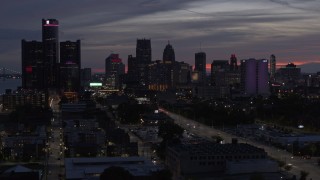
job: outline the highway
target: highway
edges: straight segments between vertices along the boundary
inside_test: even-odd
[[[316,158],[310,159],[302,159],[299,157],[292,157],[291,153],[286,151],[277,149],[277,148],[265,145],[255,141],[249,140],[251,139],[246,139],[232,135],[224,132],[205,125],[197,122],[191,119],[186,118],[182,116],[160,108],[159,110],[163,112],[173,119],[174,119],[175,123],[179,125],[183,128],[198,136],[207,138],[212,140],[212,136],[220,136],[228,143],[230,143],[232,138],[237,138],[239,143],[247,143],[260,148],[263,148],[268,154],[272,158],[284,161],[288,164],[292,164],[292,168],[289,172],[297,176],[297,180],[300,176],[300,171],[305,171],[309,173],[307,179],[311,179],[315,180],[320,178],[320,167],[316,165]]]

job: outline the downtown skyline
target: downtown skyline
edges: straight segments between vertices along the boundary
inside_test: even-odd
[[[60,22],[60,37],[62,41],[73,39],[82,39],[82,57],[83,67],[89,67],[95,70],[104,68],[104,59],[113,52],[119,54],[124,63],[127,64],[127,57],[131,54],[135,56],[136,39],[144,38],[151,39],[152,47],[152,60],[162,59],[163,51],[169,39],[175,51],[177,61],[183,61],[193,65],[195,53],[201,51],[206,52],[208,65],[215,59],[229,59],[231,54],[236,54],[239,60],[253,57],[269,59],[271,54],[276,54],[278,64],[285,64],[292,61],[298,64],[320,61],[319,45],[320,33],[318,32],[320,15],[317,11],[320,7],[320,3],[316,1],[282,0],[259,1],[247,0],[239,2],[234,0],[226,1],[218,0],[210,1],[202,0],[198,1],[180,0],[172,2],[167,0],[161,1],[130,1],[126,0],[106,2],[81,0],[64,2],[50,1],[40,2],[33,0],[26,2],[20,2],[15,0],[10,2],[3,2],[0,8],[1,15],[0,19],[6,24],[0,28],[0,60],[2,66],[17,70],[21,70],[21,39],[32,40],[41,40],[41,18],[57,18]]]

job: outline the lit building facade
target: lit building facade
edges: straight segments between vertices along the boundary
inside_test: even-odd
[[[258,60],[252,58],[245,60],[241,60],[241,85],[242,93],[246,96],[267,95],[269,94],[269,87],[268,80],[269,82],[268,73],[268,60],[264,59]]]

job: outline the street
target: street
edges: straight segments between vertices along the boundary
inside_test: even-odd
[[[316,165],[316,159],[307,160],[309,159],[302,159],[299,157],[292,157],[291,153],[283,150],[280,150],[274,147],[268,146],[264,144],[247,139],[241,138],[224,132],[202,124],[174,113],[167,111],[164,109],[158,109],[163,112],[173,119],[174,119],[176,124],[196,135],[210,139],[212,139],[212,136],[216,136],[218,135],[222,137],[226,142],[230,143],[232,138],[237,138],[239,143],[247,143],[260,148],[263,148],[268,154],[272,158],[284,161],[288,164],[292,164],[292,168],[290,172],[300,178],[300,171],[304,171],[309,172],[308,179],[312,178],[313,179],[319,179],[320,175],[320,167]]]

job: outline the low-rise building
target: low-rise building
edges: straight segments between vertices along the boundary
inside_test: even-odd
[[[185,143],[167,147],[166,164],[172,172],[174,179],[184,178],[189,177],[194,177],[198,175],[205,176],[207,175],[210,176],[224,175],[227,169],[227,162],[230,161],[257,160],[266,160],[267,154],[264,150],[247,144],[239,144],[235,142],[231,144],[220,144],[209,142],[201,142]]]
[[[102,172],[106,169],[112,166],[116,166],[121,167],[130,172],[134,177],[134,179],[150,179],[152,172],[155,172],[161,169],[161,167],[153,164],[151,161],[143,157],[101,157],[97,158],[65,158],[65,180],[77,179],[88,180],[88,179],[93,180],[98,180]]]

